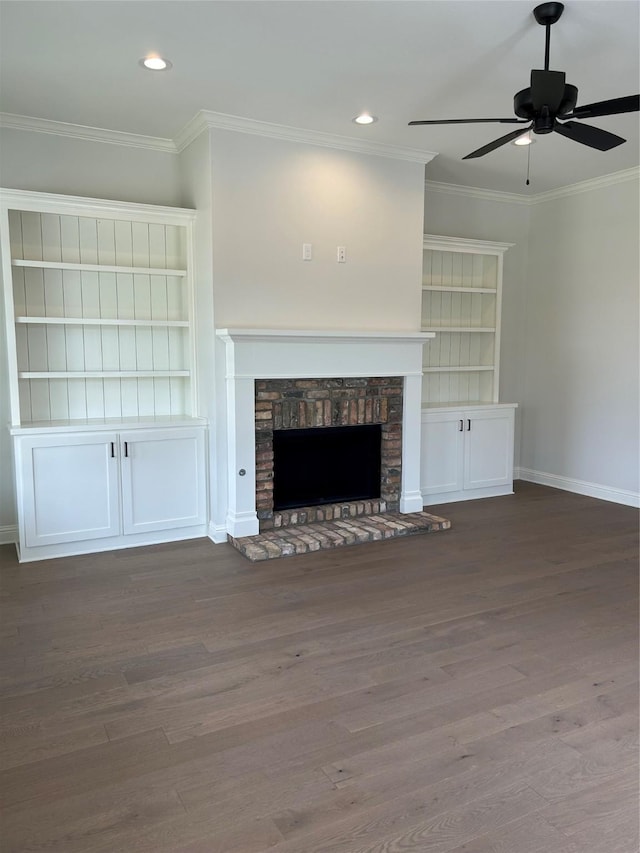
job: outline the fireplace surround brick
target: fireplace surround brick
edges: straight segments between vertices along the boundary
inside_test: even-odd
[[[403,376],[393,377],[372,377],[300,379],[257,379],[255,383],[256,493],[256,507],[261,530],[326,519],[351,517],[374,512],[395,512],[399,506],[402,458],[402,432]],[[381,493],[378,501],[355,502],[300,508],[281,513],[273,511],[273,434],[274,430],[356,425],[381,424]]]

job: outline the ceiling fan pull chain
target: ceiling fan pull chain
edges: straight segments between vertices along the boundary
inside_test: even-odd
[[[532,145],[530,143],[527,147],[527,169],[526,186],[530,186],[530,169],[531,149]]]

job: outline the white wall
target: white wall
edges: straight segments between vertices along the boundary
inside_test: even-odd
[[[212,131],[214,199],[213,221],[216,325],[220,327],[249,327],[387,330],[418,330],[420,321],[423,205],[423,165],[228,131]],[[302,242],[313,243],[313,261],[302,261]],[[347,247],[347,263],[336,263],[338,245]]]
[[[521,404],[523,400],[522,377],[523,370],[524,298],[527,274],[528,242],[530,207],[522,203],[452,193],[446,189],[438,190],[428,186],[425,196],[425,233],[514,243],[504,256],[503,295],[502,313],[499,400]],[[519,465],[522,412],[519,408],[516,412],[515,462]]]
[[[176,206],[180,203],[180,176],[178,158],[170,152],[73,138],[45,133],[2,128],[0,132],[0,187],[125,201]]]
[[[616,499],[616,491],[638,494],[639,450],[638,300],[639,264],[639,187],[636,179],[540,203],[532,206],[525,313],[526,341],[523,382],[524,407],[521,466],[531,472],[604,487],[614,492],[606,496]]]

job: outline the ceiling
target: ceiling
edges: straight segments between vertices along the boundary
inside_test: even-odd
[[[535,1],[521,0],[274,0],[131,0],[107,2],[64,0],[2,0],[0,7],[0,93],[3,112],[172,139],[202,109],[295,127],[440,153],[426,168],[427,179],[510,192],[524,193],[528,149],[507,145],[480,159],[462,162],[462,156],[513,129],[510,125],[489,124],[407,128],[410,119],[495,116],[511,118],[513,94],[529,85],[530,69],[544,67],[544,32],[531,15]],[[551,31],[551,69],[563,70],[580,91],[578,105],[636,93],[639,88],[639,4],[633,0],[599,2],[566,0],[564,15]],[[629,140],[610,152],[598,152],[553,134],[539,137],[531,150],[531,192],[541,192],[636,166],[639,161],[638,113],[589,120]],[[171,59],[173,69],[156,74],[142,69],[137,60],[153,51]],[[350,119],[365,109],[380,118],[374,125],[359,128]]]

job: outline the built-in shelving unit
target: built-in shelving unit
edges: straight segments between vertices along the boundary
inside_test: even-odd
[[[12,420],[13,427],[46,422],[82,422],[117,418],[194,416],[196,412],[192,329],[191,234],[193,212],[6,190],[2,195],[2,242],[9,250],[4,261],[5,301],[10,340]]]
[[[423,407],[464,406],[492,403],[498,400],[500,330],[502,284],[502,256],[511,244],[426,235],[424,241],[421,326],[423,330],[437,333],[434,341],[424,348],[423,383]]]
[[[194,211],[10,190],[0,191],[0,233],[8,357],[12,444],[16,490],[19,560],[26,561],[205,536],[207,511],[206,421],[199,416],[196,397],[191,248]]]
[[[424,244],[421,324],[424,331],[436,332],[435,338],[423,350],[421,493],[425,505],[510,494],[513,490],[514,421],[516,404],[498,403],[503,256],[511,244],[439,236],[425,235]]]

